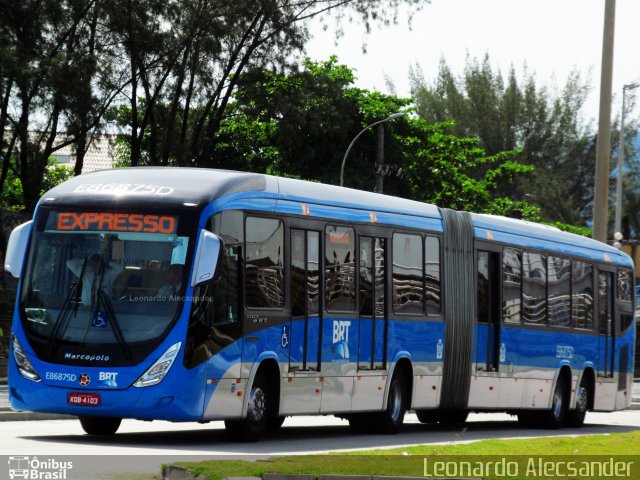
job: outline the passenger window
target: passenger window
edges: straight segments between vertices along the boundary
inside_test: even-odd
[[[620,331],[616,333],[624,332],[629,327],[633,321],[632,301],[633,281],[632,271],[627,269],[617,271],[617,281],[616,296],[618,301],[620,314]]]
[[[439,237],[427,236],[425,240],[425,289],[426,311],[427,315],[439,315],[441,312],[441,280],[440,267],[441,263],[440,258],[440,242]]]
[[[395,313],[419,315],[423,313],[424,290],[423,281],[423,249],[421,235],[393,234],[393,309]]]
[[[575,328],[593,330],[593,310],[594,306],[593,281],[593,265],[589,263],[574,260],[572,270],[573,270],[572,279],[572,310],[573,324]]]
[[[616,297],[618,301],[627,302],[631,302],[632,294],[632,287],[633,283],[632,274],[631,270],[628,270],[619,270],[617,273],[617,284]]]
[[[283,308],[284,304],[283,248],[283,224],[281,220],[253,217],[246,217],[246,264],[245,268],[246,288],[246,306],[253,308]]]
[[[326,308],[330,311],[353,311],[356,305],[355,300],[355,234],[352,228],[328,225],[325,232],[325,266]]]
[[[571,264],[570,260],[563,258],[548,256],[548,300],[549,320],[550,326],[565,327],[571,327]]]
[[[519,324],[521,315],[521,284],[522,278],[521,274],[522,256],[519,251],[511,249],[504,249],[503,254],[503,284],[502,305],[504,322],[510,324]]]
[[[547,313],[546,302],[547,298],[546,285],[546,259],[544,255],[538,253],[524,252],[522,264],[523,265],[522,276],[523,281],[522,296],[522,314],[524,323],[539,325],[543,325],[546,323]]]
[[[477,309],[478,310],[477,315],[478,323],[489,323],[489,254],[485,251],[478,251],[477,256],[477,300],[478,304]]]

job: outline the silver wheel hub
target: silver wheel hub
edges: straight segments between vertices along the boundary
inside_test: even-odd
[[[397,420],[400,416],[402,404],[401,399],[401,393],[400,388],[396,387],[391,391],[390,406],[390,415],[393,420]]]
[[[248,405],[248,416],[251,422],[256,423],[260,421],[264,418],[266,410],[266,397],[264,391],[259,387],[254,387],[251,392]]]
[[[554,394],[553,407],[553,414],[556,418],[560,418],[562,409],[562,395],[560,392],[556,391]]]
[[[587,392],[585,387],[580,387],[578,390],[576,402],[576,410],[580,412],[582,412],[586,411],[587,407],[587,396],[588,398]]]

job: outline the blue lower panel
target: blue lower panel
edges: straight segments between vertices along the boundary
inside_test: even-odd
[[[9,375],[10,379],[9,396],[10,403],[13,409],[39,412],[78,415],[108,416],[149,420],[158,419],[177,421],[196,421],[202,419],[204,396],[204,374],[194,378],[178,380],[178,375],[172,375],[172,371],[159,385],[141,388],[131,387],[123,390],[55,387],[46,385],[42,382],[33,382],[22,377],[17,370],[14,362],[10,362]],[[68,395],[73,392],[100,395],[100,406],[77,406],[68,404]]]

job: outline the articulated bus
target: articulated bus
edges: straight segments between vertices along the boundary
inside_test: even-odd
[[[397,432],[410,409],[422,423],[462,423],[470,412],[509,412],[526,426],[581,427],[587,411],[621,410],[630,405],[634,346],[633,264],[627,255],[602,243],[545,226],[514,219],[442,209],[432,205],[352,189],[256,174],[188,168],[134,168],[102,171],[76,177],[47,192],[39,202],[33,220],[14,229],[9,241],[5,269],[20,278],[12,330],[9,394],[13,409],[77,415],[87,434],[115,434],[123,418],[199,422],[223,420],[232,439],[255,440],[268,430],[277,430],[288,415],[331,414],[347,419],[353,431]]]

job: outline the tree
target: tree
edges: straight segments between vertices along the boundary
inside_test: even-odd
[[[488,55],[481,61],[469,57],[464,71],[460,76],[454,75],[443,59],[437,78],[432,82],[427,82],[418,67],[411,72],[412,93],[420,116],[430,122],[439,122],[451,119],[455,121],[454,134],[477,137],[490,156],[504,150],[522,149],[516,161],[536,168],[525,180],[506,184],[500,195],[517,200],[526,200],[540,207],[543,219],[584,226],[591,219],[595,163],[595,133],[592,125],[584,121],[582,110],[589,88],[578,72],[572,72],[561,91],[538,86],[535,76],[525,70],[520,80],[512,67],[505,82],[499,70],[492,69]]]
[[[2,170],[0,177],[0,191],[11,173],[21,180],[25,209],[33,211],[43,186],[43,181],[51,154],[65,146],[74,145],[78,159],[77,170],[82,169],[82,160],[90,141],[90,135],[98,125],[107,107],[119,90],[108,82],[103,82],[100,75],[110,63],[107,54],[110,48],[98,41],[98,20],[102,4],[95,0],[43,2],[4,0],[0,5],[0,125],[3,130],[1,150]]]
[[[12,211],[16,212],[25,210],[24,200],[24,193],[21,179],[10,170],[6,179],[4,188],[0,196],[0,208],[4,210]],[[73,171],[68,168],[64,165],[59,164],[55,158],[50,158],[42,180],[41,189],[39,196],[43,195],[50,189],[67,180],[73,176]]]
[[[220,0],[111,0],[20,0],[1,0],[0,5],[0,125],[2,129],[0,191],[11,171],[21,179],[26,210],[33,210],[37,201],[48,159],[52,153],[73,144],[76,160],[75,174],[81,173],[85,153],[111,104],[129,107],[116,113],[128,113],[126,125],[131,164],[217,166],[217,159],[213,155],[224,116],[242,73],[248,68],[267,65],[285,69],[301,49],[308,36],[306,20],[321,15],[341,21],[341,15],[356,14],[371,22],[394,22],[399,5],[406,4],[418,10],[425,3],[418,0],[392,0],[383,4],[374,0],[239,0],[232,2]]]
[[[532,167],[512,162],[517,151],[503,152],[488,157],[475,139],[457,137],[451,133],[454,123],[448,122],[434,125],[412,115],[412,100],[353,87],[355,79],[353,71],[333,57],[324,62],[304,61],[300,69],[286,74],[263,69],[254,69],[241,78],[228,114],[221,124],[220,139],[214,151],[223,167],[276,174],[337,184],[345,148],[363,127],[399,111],[405,111],[408,115],[386,125],[385,162],[395,164],[407,173],[404,179],[386,178],[385,192],[436,204],[440,206],[536,219],[537,211],[525,202],[514,202],[500,196],[499,192],[509,183],[531,171]],[[355,144],[346,163],[345,185],[371,191],[375,185],[376,131],[368,131]],[[483,170],[482,175],[475,175],[479,169]]]
[[[418,0],[393,0],[385,3],[372,0],[239,0],[232,2],[217,0],[188,1],[184,0],[147,0],[136,2],[129,0],[115,0],[110,11],[109,22],[115,39],[123,48],[123,61],[128,65],[131,79],[126,122],[129,138],[131,165],[166,165],[174,162],[178,165],[209,167],[221,166],[215,154],[225,116],[230,113],[229,104],[241,78],[248,79],[243,73],[251,69],[268,67],[286,70],[308,37],[307,20],[333,13],[338,20],[346,13],[361,15],[367,23],[372,21],[385,22],[394,21],[398,6],[408,4],[415,10],[425,3]]]

